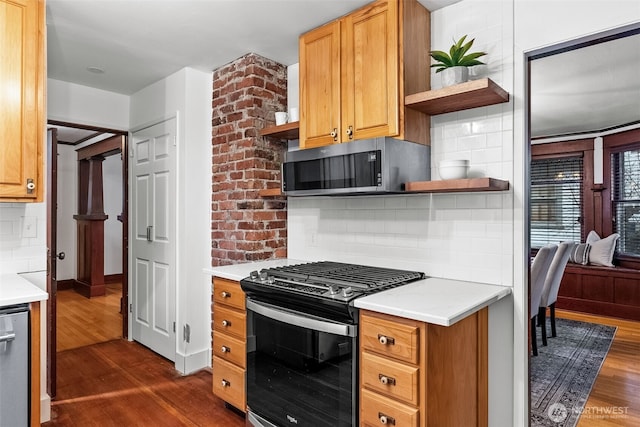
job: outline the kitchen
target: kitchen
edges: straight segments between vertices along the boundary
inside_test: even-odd
[[[502,373],[497,376],[506,386],[490,391],[490,398],[502,403],[495,425],[526,425],[527,336],[526,331],[526,259],[524,254],[523,193],[525,186],[521,166],[525,163],[524,139],[524,63],[518,59],[528,50],[625,24],[638,19],[637,6],[628,2],[617,2],[615,8],[608,2],[594,2],[589,10],[577,9],[569,3],[542,6],[533,2],[492,2],[466,1],[431,12],[432,46],[445,46],[462,31],[470,28],[476,33],[487,32],[485,39],[490,51],[491,77],[510,93],[512,101],[507,104],[432,118],[432,158],[474,149],[478,156],[474,161],[486,174],[508,180],[513,191],[482,195],[425,195],[323,199],[288,199],[287,256],[308,260],[338,257],[345,261],[358,263],[384,258],[386,264],[402,267],[409,263],[418,264],[428,275],[464,280],[474,280],[513,287],[513,307],[501,327],[513,330],[513,348],[497,351],[501,360],[496,361]],[[176,367],[185,373],[209,363],[209,329],[193,326],[209,324],[209,278],[203,271],[211,266],[208,236],[210,228],[209,201],[200,196],[209,193],[210,150],[209,141],[186,149],[184,160],[190,165],[181,178],[183,192],[178,193],[179,206],[190,206],[190,222],[182,225],[178,251],[182,260],[177,283],[177,324],[191,324],[191,343],[178,342]],[[49,79],[49,116],[76,122],[98,123],[116,128],[134,129],[159,117],[165,117],[181,109],[186,140],[206,140],[210,134],[205,123],[210,121],[210,114],[198,119],[186,113],[188,102],[194,101],[198,94],[210,92],[210,78],[187,68],[159,84],[128,97]],[[44,223],[44,210],[39,205],[23,207],[13,206],[1,209],[20,210]],[[43,247],[39,244],[26,271],[42,269],[44,262]],[[477,122],[484,132],[470,134],[468,122]],[[202,89],[187,93],[182,89],[198,82]],[[536,24],[549,21],[550,30],[539,32]],[[437,221],[448,223],[454,234],[445,233]],[[104,99],[101,110],[87,99]],[[376,238],[370,238],[368,227],[376,227]],[[197,129],[204,137],[191,135]],[[421,239],[412,237],[418,229]],[[486,247],[496,252],[487,255]],[[197,105],[206,105],[198,97]],[[68,105],[82,105],[75,110]],[[454,138],[457,144],[446,144]]]

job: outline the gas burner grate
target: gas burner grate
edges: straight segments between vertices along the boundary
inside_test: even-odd
[[[304,281],[311,283],[325,285],[349,286],[355,289],[367,291],[410,282],[424,278],[424,274],[419,272],[342,263],[325,261],[277,267],[267,269],[268,274],[278,278]]]

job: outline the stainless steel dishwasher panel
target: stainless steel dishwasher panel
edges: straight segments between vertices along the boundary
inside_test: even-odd
[[[29,321],[27,304],[0,308],[0,427],[29,426]]]

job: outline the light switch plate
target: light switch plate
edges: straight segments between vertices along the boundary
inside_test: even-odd
[[[23,216],[22,219],[22,238],[37,238],[37,218],[32,216]]]

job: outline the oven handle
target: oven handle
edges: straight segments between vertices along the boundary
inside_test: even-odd
[[[263,302],[259,302],[246,298],[246,308],[257,313],[274,320],[283,322],[288,324],[321,332],[329,333],[342,336],[355,337],[357,334],[356,326],[348,324],[335,322],[299,312],[278,307]]]

